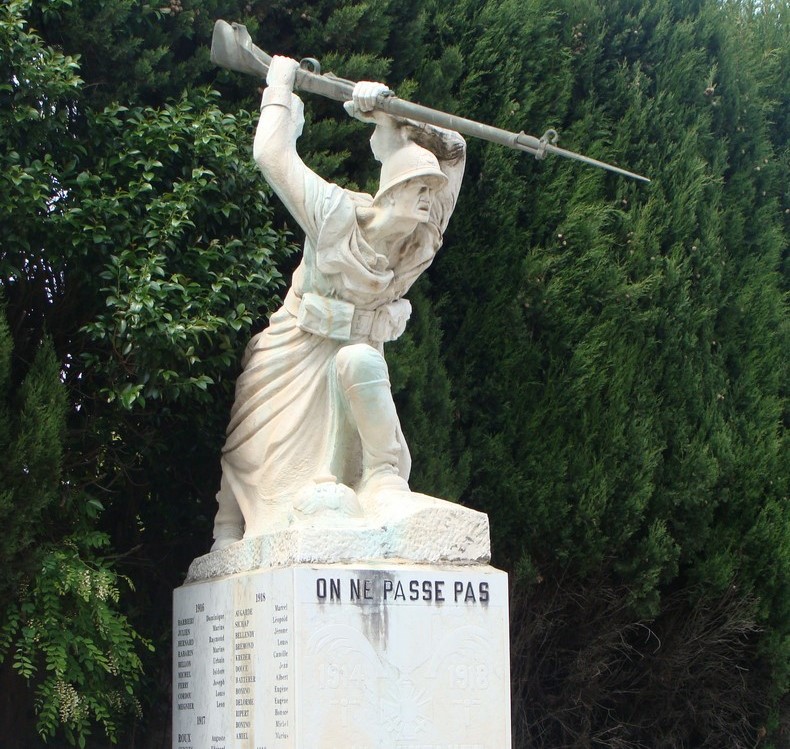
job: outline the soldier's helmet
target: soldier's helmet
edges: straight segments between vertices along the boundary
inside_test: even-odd
[[[420,146],[413,142],[409,141],[389,154],[382,163],[379,189],[374,198],[375,204],[386,194],[394,188],[408,180],[419,178],[434,189],[439,189],[447,184],[447,177],[440,169],[438,160],[432,152]]]

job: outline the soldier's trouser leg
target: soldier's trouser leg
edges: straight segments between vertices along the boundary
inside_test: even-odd
[[[382,354],[368,344],[354,344],[344,347],[336,356],[336,367],[340,384],[345,396],[351,419],[359,434],[362,446],[363,460],[363,473],[358,493],[362,494],[386,489],[408,491],[407,477],[411,466],[407,448],[399,441],[399,423],[390,388],[387,365]]]
[[[215,517],[213,534],[214,540],[211,551],[222,549],[241,539],[244,534],[245,522],[240,508],[223,471],[220,490],[216,495],[219,507]]]

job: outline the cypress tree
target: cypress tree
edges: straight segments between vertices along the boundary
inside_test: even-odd
[[[470,31],[461,48],[466,74],[459,94],[466,115],[518,131],[529,120],[558,127],[565,147],[648,174],[654,181],[647,187],[558,160],[537,165],[491,147],[474,146],[461,217],[433,276],[444,327],[447,362],[471,459],[471,481],[462,500],[490,512],[497,561],[517,572],[514,605],[514,688],[517,742],[537,746],[617,742],[624,746],[746,746],[766,731],[771,684],[780,694],[786,684],[788,529],[780,423],[785,337],[778,265],[784,244],[779,209],[788,169],[772,152],[771,137],[787,151],[768,119],[762,70],[767,51],[770,74],[780,19],[773,8],[658,2],[569,4],[468,4],[456,23]],[[751,676],[734,685],[726,672],[736,665]]]

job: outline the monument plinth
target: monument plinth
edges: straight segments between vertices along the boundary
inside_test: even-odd
[[[239,574],[183,586],[176,591],[174,601],[174,749],[509,749],[509,708],[507,575],[490,567],[366,564],[287,567]]]

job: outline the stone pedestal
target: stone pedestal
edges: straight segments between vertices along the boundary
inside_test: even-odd
[[[507,575],[483,564],[365,563],[304,564],[253,570],[205,580],[198,575],[174,592],[173,749],[510,749]]]

